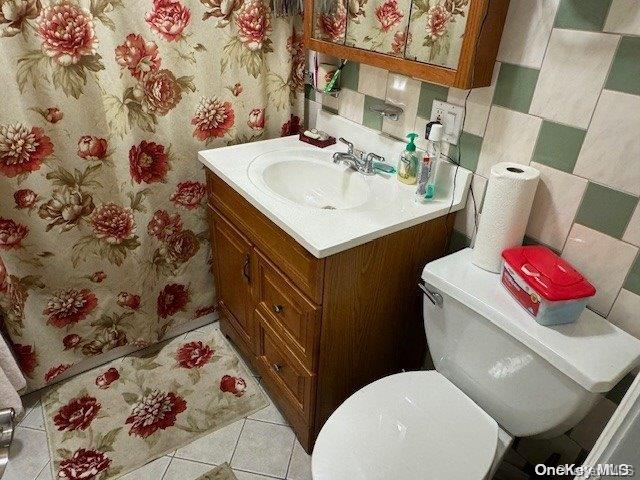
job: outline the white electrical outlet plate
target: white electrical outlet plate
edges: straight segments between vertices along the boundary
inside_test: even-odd
[[[442,140],[451,144],[457,145],[460,134],[462,130],[462,125],[464,113],[464,107],[437,100],[434,100],[432,106],[430,122],[438,120],[443,124],[443,138]]]

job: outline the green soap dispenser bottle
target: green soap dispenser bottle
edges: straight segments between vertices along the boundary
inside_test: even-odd
[[[415,133],[410,133],[406,136],[409,140],[404,151],[400,155],[397,176],[399,181],[406,184],[411,185],[415,184],[417,180],[420,157],[416,151],[415,139],[419,135]]]

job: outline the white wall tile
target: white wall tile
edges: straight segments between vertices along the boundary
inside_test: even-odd
[[[338,110],[339,106],[339,98],[326,94],[323,94],[318,92],[317,94],[316,92],[316,99],[318,99],[318,94],[321,98],[321,103],[322,105],[335,110]]]
[[[571,430],[570,437],[583,448],[587,450],[591,450],[597,439],[618,406],[607,398],[603,398],[588,414],[578,425]]]
[[[561,123],[583,128],[587,128],[619,41],[619,36],[601,33],[553,28],[530,108],[530,113]]]
[[[354,122],[361,124],[363,119],[363,115],[365,95],[361,93],[346,88],[341,90],[339,98],[339,103],[338,114]]]
[[[541,172],[540,180],[537,188],[527,229],[527,234],[537,240],[559,251],[561,251],[570,230],[583,195],[588,183],[585,179],[533,162],[530,164]]]
[[[603,90],[599,100],[573,172],[591,179],[602,184],[640,196],[640,126],[640,96],[613,91]]]
[[[361,93],[381,99],[384,99],[386,94],[388,71],[380,68],[363,64],[360,64],[359,70],[358,91]]]
[[[634,336],[640,339],[640,296],[623,288],[619,294],[607,319],[612,323]]]
[[[475,200],[475,210],[479,215],[481,208],[482,202],[486,188],[487,183],[487,179],[479,175],[474,174],[472,178],[472,182],[471,186],[473,191],[473,199],[470,193],[468,194],[467,201],[464,209],[457,212],[455,222],[454,228],[458,231],[465,234],[469,238],[473,239],[475,232],[474,209],[474,198]]]
[[[393,73],[389,73],[387,80],[386,97],[386,102],[403,107],[403,111],[398,120],[392,120],[388,118],[383,119],[382,131],[403,140],[408,132],[409,133],[413,131],[416,119],[421,82],[415,79],[398,74]]]
[[[638,248],[599,232],[579,224],[574,224],[567,240],[562,256],[576,267],[596,287],[596,295],[589,301],[588,305],[597,312],[606,317],[610,310],[621,288],[627,274],[638,252]],[[608,254],[615,251],[615,255]]]
[[[492,166],[497,163],[506,161],[529,165],[542,120],[541,118],[493,105],[491,109],[482,146],[476,173],[488,178]]]
[[[631,218],[629,223],[623,236],[623,240],[630,243],[640,247],[640,204],[638,204]]]
[[[640,8],[638,8],[638,0],[613,0],[604,27],[604,31],[626,34],[636,35],[640,35]]]
[[[540,69],[558,6],[560,0],[511,0],[502,36],[497,58],[500,61]]]
[[[464,121],[464,131],[479,136],[484,136],[485,130],[500,67],[500,63],[496,62],[492,75],[491,86],[472,89],[466,103],[467,109]],[[464,106],[468,90],[463,90],[455,88],[449,88],[447,101],[457,105]]]

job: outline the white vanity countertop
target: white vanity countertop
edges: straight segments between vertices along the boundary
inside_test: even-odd
[[[362,176],[369,184],[375,181],[376,189],[385,188],[390,192],[389,200],[351,209],[333,210],[305,207],[286,201],[258,186],[250,177],[248,171],[253,160],[260,155],[281,150],[313,151],[326,153],[326,161],[332,165],[331,156],[333,152],[346,150],[344,145],[338,144],[322,149],[310,145],[300,141],[296,135],[282,138],[200,151],[199,160],[261,212],[291,236],[317,258],[323,258],[365,243],[380,237],[464,208],[472,173],[461,167],[457,169],[455,199],[452,203],[449,191],[452,183],[455,167],[447,163],[437,176],[444,180],[438,187],[443,196],[425,204],[419,204],[414,199],[415,186],[406,186],[397,181],[395,175],[389,176],[376,175],[371,177]],[[396,162],[395,158],[388,163]]]

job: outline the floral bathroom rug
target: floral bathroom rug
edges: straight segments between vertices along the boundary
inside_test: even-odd
[[[195,480],[237,480],[237,478],[227,463],[223,463],[199,477]]]
[[[149,353],[125,357],[79,375],[52,389],[42,400],[53,478],[72,480],[104,480],[117,478],[197,439],[267,406],[268,402],[260,387],[221,333],[217,331],[212,334],[192,334],[187,338],[175,339]]]

